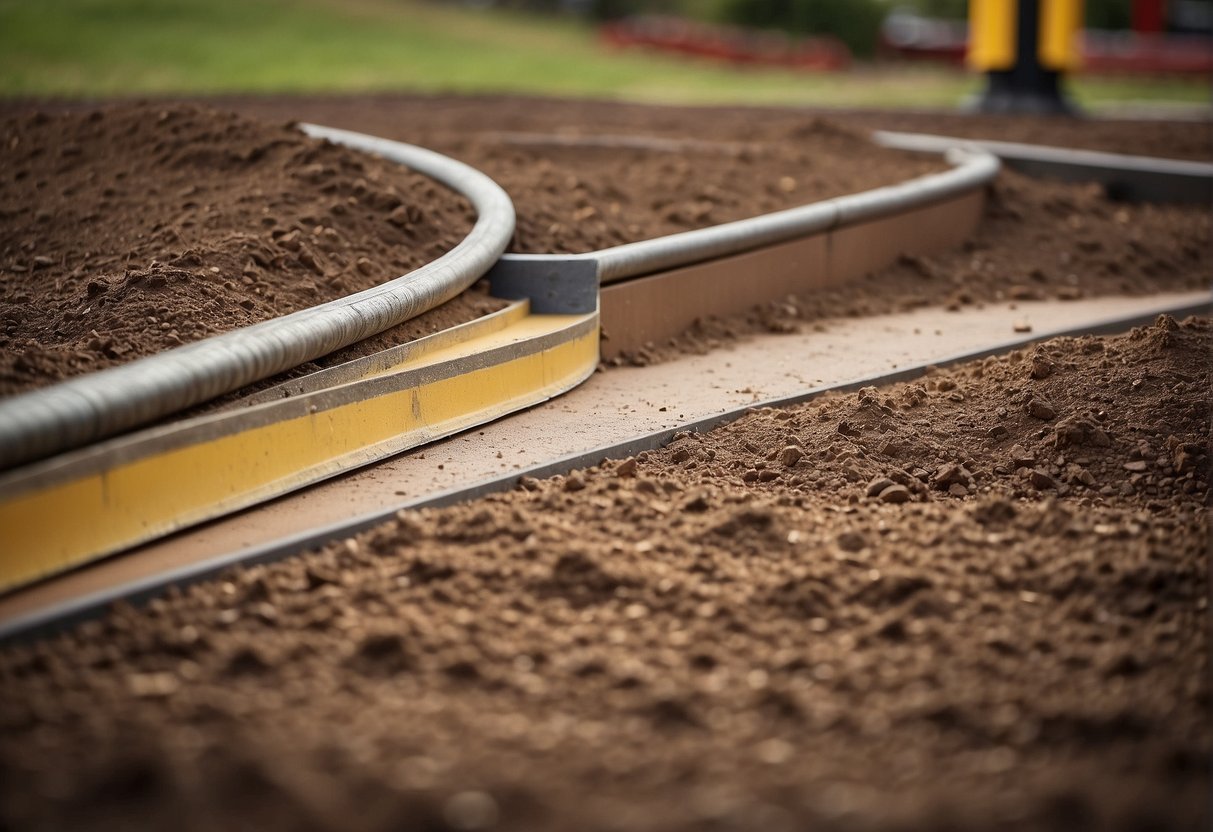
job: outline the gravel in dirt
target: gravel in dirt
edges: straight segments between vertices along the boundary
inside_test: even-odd
[[[627,829],[1208,828],[1211,726],[1209,656],[1210,320],[1163,318],[1124,337],[1061,339],[880,389],[826,396],[790,410],[761,409],[707,435],[681,434],[665,449],[520,487],[464,506],[416,512],[306,557],[241,570],[135,609],[126,606],[55,639],[0,650],[0,812],[7,828],[99,828],[498,829]]]
[[[43,112],[11,116],[0,123],[0,326],[0,395],[9,395],[328,301],[373,286],[423,265],[459,243],[475,219],[466,201],[428,179],[398,166],[303,136],[288,125],[272,126],[227,112],[193,105],[123,105],[50,116]],[[392,335],[396,343],[467,320],[501,305],[478,292],[457,300]]]

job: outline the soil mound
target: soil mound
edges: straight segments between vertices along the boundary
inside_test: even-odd
[[[0,125],[0,319],[0,396],[141,357],[369,288],[433,260],[459,242],[475,220],[466,201],[428,179],[389,163],[306,137],[289,125],[271,126],[231,113],[194,105],[122,105],[56,115],[38,113],[8,117]]]
[[[0,811],[8,828],[110,828],[132,823],[202,829],[246,824],[316,829],[607,829],[1208,828],[1211,729],[1208,623],[1210,321],[1165,319],[1122,338],[1064,339],[886,388],[827,397],[791,410],[761,410],[709,435],[680,435],[669,447],[454,508],[417,512],[304,558],[239,571],[138,609],[124,608],[53,641],[0,651]]]

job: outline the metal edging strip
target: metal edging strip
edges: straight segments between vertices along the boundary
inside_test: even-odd
[[[952,147],[960,146],[981,148],[997,156],[1009,167],[1027,175],[1071,181],[1094,181],[1104,184],[1112,198],[1151,202],[1170,202],[1213,205],[1213,163],[1120,154],[991,140],[965,139],[925,134],[878,131],[872,137],[884,147],[916,152],[938,153]]]
[[[141,470],[154,479],[149,461],[170,456],[186,459],[200,446],[240,448],[241,458],[266,456],[264,465],[277,471],[276,487],[235,488],[244,497],[234,497],[212,481],[206,491],[209,502],[204,508],[200,499],[146,500],[147,506],[155,506],[156,519],[141,518],[138,531],[113,532],[90,552],[79,531],[70,546],[44,546],[28,538],[22,546],[39,554],[22,558],[23,564],[39,564],[7,582],[15,585],[121,550],[142,541],[294,489],[316,480],[281,468],[280,453],[240,443],[249,435],[290,434],[289,428],[303,420],[316,432],[328,413],[345,406],[345,387],[271,400],[275,396],[313,387],[319,379],[290,382],[254,397],[251,409],[220,411],[218,415],[127,436],[47,459],[0,477],[0,512],[15,529],[29,531],[30,522],[18,522],[13,515],[49,517],[46,511],[30,514],[36,505],[46,507],[37,495],[75,487],[75,499],[87,505],[120,505],[121,482],[136,486],[121,474]],[[683,261],[703,259],[895,213],[979,186],[997,173],[997,161],[986,152],[948,152],[954,170],[786,211],[596,253],[603,259],[574,258],[551,270],[533,261],[500,264],[493,274],[494,290],[513,298],[529,298],[533,312],[570,313],[598,310],[598,281],[604,271],[648,270]],[[367,136],[305,125],[305,131],[418,168],[416,158],[431,155],[445,163],[451,161],[426,151]],[[293,319],[312,326],[323,309],[342,307],[357,298],[386,294],[384,287],[208,341],[211,345],[249,343],[255,331],[276,332]],[[102,375],[111,380],[136,371],[121,367],[47,390],[50,399],[64,390],[96,388]],[[341,385],[351,375],[389,359],[375,356],[319,374]],[[458,168],[457,175],[440,180],[471,193],[491,180],[470,169]],[[172,367],[172,360],[199,349],[194,345],[128,367]],[[118,509],[93,517],[98,527],[103,519],[128,528],[135,518],[122,521]],[[368,408],[376,385],[356,382]],[[225,461],[221,458],[206,465],[198,458],[191,464],[217,472]],[[346,454],[351,466],[379,458]],[[0,439],[4,434],[4,403],[0,403]],[[407,356],[418,348],[406,346],[397,351]],[[243,468],[227,460],[232,475]],[[495,361],[491,351],[480,359]],[[473,322],[468,331],[487,325]],[[193,491],[203,488],[195,477]],[[460,177],[475,179],[469,186]]]
[[[598,319],[596,313],[579,316],[528,316],[518,323],[523,333],[485,344],[468,342],[469,352],[433,364],[382,375],[308,395],[202,419],[168,430],[121,440],[59,468],[15,484],[22,489],[0,502],[0,523],[14,530],[7,543],[15,550],[0,565],[0,585],[15,587],[78,566],[140,543],[289,492],[415,446],[475,426],[548,399],[580,383],[596,368],[598,357]],[[180,486],[174,472],[190,471],[189,485]],[[72,524],[55,523],[55,519],[70,516]]]

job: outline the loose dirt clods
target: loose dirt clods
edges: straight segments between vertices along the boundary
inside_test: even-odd
[[[457,507],[403,513],[393,522],[305,557],[241,570],[137,608],[122,607],[59,638],[0,651],[0,808],[8,828],[115,828],[132,823],[202,829],[240,825],[318,829],[605,829],[1208,828],[1211,727],[1208,623],[1211,321],[1162,319],[1125,337],[1064,339],[930,374],[915,382],[822,397],[790,410],[759,410],[708,434],[682,433],[667,447]],[[1044,422],[1027,411],[1029,401],[1049,401],[1056,417]]]
[[[57,116],[24,112],[20,103],[2,106],[5,149],[17,141],[11,177],[0,177],[0,393],[15,393],[335,297],[398,275],[454,246],[470,226],[468,207],[450,193],[397,167],[306,139],[296,132],[210,109],[178,104],[79,111]],[[837,113],[828,118],[790,111],[640,107],[596,102],[389,98],[241,99],[222,103],[276,123],[300,118],[422,144],[479,166],[507,188],[519,212],[513,251],[586,251],[724,222],[891,183],[944,168],[939,158],[880,150],[865,138],[869,128],[891,126],[1068,144],[1082,140],[1101,148],[1187,157],[1209,150],[1207,125],[1086,122],[1079,131],[1057,120],[967,120],[886,114]],[[959,251],[933,257],[903,256],[896,265],[844,287],[780,301],[728,320],[702,320],[682,336],[617,360],[645,365],[683,351],[702,352],[751,332],[796,332],[826,319],[935,305],[958,309],[968,304],[1204,288],[1210,269],[1210,213],[1202,208],[1128,205],[1109,199],[1099,186],[1040,182],[1003,172],[977,236]],[[481,289],[395,331],[324,361],[327,365],[418,337],[499,308]]]
[[[135,608],[124,606],[59,638],[0,650],[0,825],[7,828],[602,829],[1208,828],[1211,741],[1208,637],[1209,321],[1163,319],[1122,339],[1065,339],[890,387],[824,397],[797,409],[758,412],[708,435],[680,433],[668,448],[543,481],[525,478],[514,492],[451,509],[420,511],[301,559],[243,570]],[[471,225],[466,206],[406,171],[228,114],[174,104],[38,117],[7,104],[0,175],[0,395],[126,359],[379,281],[446,250]],[[448,150],[500,177],[519,204],[518,250],[583,250],[731,219],[924,173],[937,163],[866,151],[860,128],[892,126],[892,117],[645,108],[603,103],[385,98],[233,101],[232,106],[357,129]],[[706,321],[673,348],[705,349],[748,331],[793,331],[830,315],[1207,286],[1208,210],[1115,204],[1097,187],[1047,184],[1003,174],[978,237],[958,252],[910,257],[848,289],[773,304],[737,321]],[[906,128],[985,134],[1208,159],[1208,126],[962,121],[896,116]],[[509,131],[586,138],[597,134],[682,141],[679,151],[504,140]],[[496,308],[481,292],[464,306],[377,343],[413,337]],[[657,360],[667,345],[653,345],[636,363]]]
[[[12,394],[151,354],[366,289],[423,265],[456,245],[473,225],[470,206],[455,194],[399,166],[308,138],[289,125],[271,126],[211,108],[168,104],[115,106],[52,116],[42,112],[8,117],[0,123],[4,162],[0,173],[0,395]],[[475,292],[394,333],[397,343],[464,321],[503,305]]]

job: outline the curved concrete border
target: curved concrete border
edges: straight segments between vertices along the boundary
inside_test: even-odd
[[[936,151],[954,165],[951,170],[923,176],[904,182],[737,221],[575,255],[529,254],[506,254],[494,273],[498,274],[540,268],[559,269],[561,264],[580,261],[595,262],[600,283],[607,285],[667,270],[738,254],[891,216],[972,192],[993,181],[1001,166],[996,156],[979,148],[962,148],[954,143]]]

